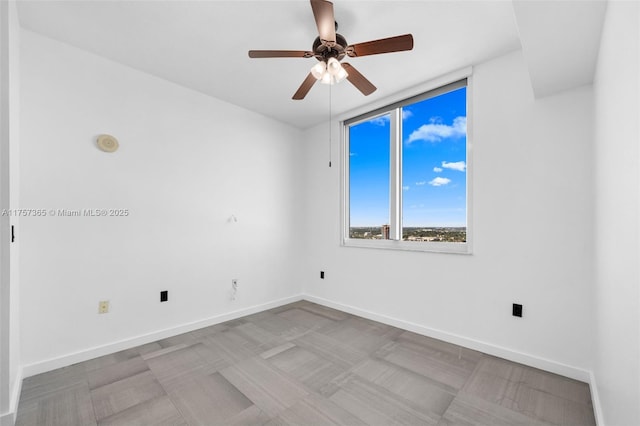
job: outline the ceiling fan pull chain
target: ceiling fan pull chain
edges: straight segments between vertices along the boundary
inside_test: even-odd
[[[329,85],[329,167],[331,167],[332,163],[331,164],[332,148],[332,125],[331,121],[332,117],[332,110],[331,112],[332,104],[332,97],[331,99],[332,91],[332,85]]]

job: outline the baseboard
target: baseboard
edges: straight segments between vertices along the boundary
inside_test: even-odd
[[[596,378],[593,372],[590,372],[590,378],[589,383],[592,401],[593,408],[597,426],[605,426],[605,424],[601,406],[600,402],[599,393],[597,385]]]
[[[18,367],[14,388],[11,391],[9,411],[0,415],[0,426],[14,426],[16,420],[18,405],[21,393],[22,384],[23,380],[23,369],[20,367]]]
[[[159,340],[238,318],[287,304],[302,300],[302,294],[293,296],[245,308],[174,327],[156,331],[100,346],[31,364],[24,365],[22,369],[23,377],[28,377],[88,360]]]
[[[0,415],[0,426],[14,426],[15,424],[15,412],[10,412]]]
[[[427,327],[417,324],[368,311],[352,306],[343,304],[308,294],[303,294],[303,299],[369,319],[441,340],[509,360],[581,381],[590,383],[591,379],[590,371],[534,356],[496,345],[472,339],[440,330]]]

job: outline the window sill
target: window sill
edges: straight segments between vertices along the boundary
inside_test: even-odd
[[[353,247],[390,250],[428,252],[454,254],[472,254],[471,250],[471,246],[468,242],[464,243],[450,243],[428,242],[416,242],[406,241],[386,240],[344,239],[342,243],[343,247]]]

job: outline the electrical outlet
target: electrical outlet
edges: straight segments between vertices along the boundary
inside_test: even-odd
[[[516,317],[522,317],[523,313],[523,306],[520,304],[516,304],[514,303],[512,307],[512,315]]]
[[[160,292],[160,302],[164,302],[168,301],[168,291],[165,290]]]
[[[324,271],[320,271],[320,278],[323,279],[325,278],[325,273]]]
[[[108,300],[106,301],[101,301],[99,302],[98,313],[100,314],[104,314],[109,312],[109,302]]]

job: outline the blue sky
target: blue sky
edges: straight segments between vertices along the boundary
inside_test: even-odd
[[[403,154],[403,226],[466,226],[466,87],[404,107],[402,144]],[[350,226],[378,226],[389,223],[389,145],[390,133],[389,116],[387,115],[350,127]]]

